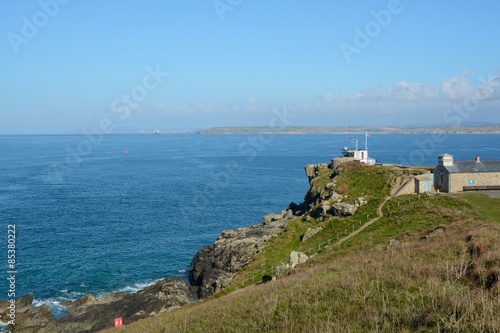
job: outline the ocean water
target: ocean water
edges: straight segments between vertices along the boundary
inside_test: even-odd
[[[191,259],[202,246],[213,243],[222,230],[260,223],[263,215],[285,209],[290,201],[301,202],[308,186],[303,167],[309,163],[329,162],[346,144],[346,135],[213,135],[178,134],[174,135],[110,135],[102,137],[68,136],[0,136],[0,219],[1,223],[0,264],[3,275],[7,278],[7,225],[16,225],[16,298],[33,291],[36,304],[49,304],[58,317],[64,313],[60,303],[67,299],[76,299],[88,292],[98,296],[117,291],[133,292],[164,277],[187,277]],[[370,155],[382,163],[436,165],[437,155],[447,152],[459,159],[473,159],[477,153],[484,159],[500,159],[500,135],[371,135],[369,139]],[[8,283],[1,282],[0,299],[8,299]],[[360,146],[364,146],[364,135],[358,135]]]

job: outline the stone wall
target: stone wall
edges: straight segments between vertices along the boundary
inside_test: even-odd
[[[348,162],[352,162],[355,161],[354,157],[336,157],[332,159],[329,166],[330,166],[330,168],[334,170],[341,165]]]
[[[402,186],[400,190],[399,190],[393,195],[396,196],[411,194],[414,194],[415,192],[415,178],[410,178],[405,185]]]
[[[492,172],[490,173],[452,173],[450,179],[450,192],[459,192],[463,191],[463,186],[477,186],[496,185],[500,185],[500,172]],[[472,179],[473,184],[468,182]]]

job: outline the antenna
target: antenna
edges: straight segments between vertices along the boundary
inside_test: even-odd
[[[346,129],[346,133],[345,131],[346,137],[346,143],[349,147],[351,139],[349,135],[350,134],[351,120],[351,115],[349,115],[348,127]]]
[[[349,115],[348,132],[349,131],[350,133],[351,123],[351,115]]]

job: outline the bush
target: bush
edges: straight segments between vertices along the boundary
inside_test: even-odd
[[[344,194],[349,188],[348,184],[343,184],[341,185],[336,188],[336,192],[339,194]]]

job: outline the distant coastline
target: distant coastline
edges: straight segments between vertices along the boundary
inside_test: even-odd
[[[500,134],[500,124],[466,124],[462,126],[423,126],[345,126],[287,126],[283,127],[279,126],[231,126],[204,128],[174,128],[159,129],[131,128],[122,127],[116,128],[110,133],[105,133],[108,135],[143,134],[141,135],[184,134],[221,135],[237,135],[270,134],[299,135],[304,134],[363,134],[367,133],[372,134]],[[86,135],[96,132],[88,129],[86,130],[75,130],[59,133],[0,133],[0,136],[33,135]]]
[[[348,129],[344,126],[298,126],[276,127],[257,126],[225,127],[215,127],[197,131],[196,133],[205,135],[226,134],[344,134],[347,132],[354,134],[363,134],[367,132],[370,134],[500,134],[500,125],[479,126],[472,126],[448,127],[444,126],[414,127],[399,127],[377,126],[352,126]]]

